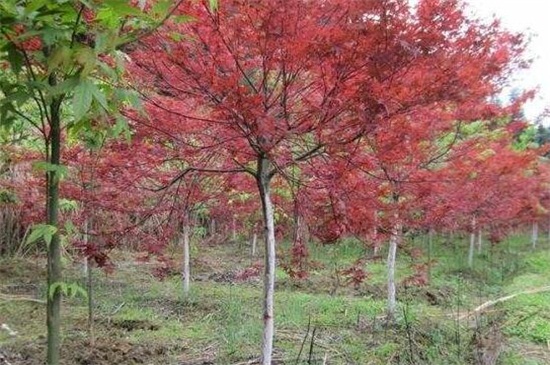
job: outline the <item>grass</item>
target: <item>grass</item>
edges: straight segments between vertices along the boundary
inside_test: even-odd
[[[522,295],[497,305],[477,319],[460,320],[456,319],[487,300],[533,288],[550,285],[550,250],[541,247],[538,251],[531,251],[526,237],[517,236],[476,255],[473,269],[466,266],[467,238],[436,237],[433,246],[433,265],[430,285],[425,288],[398,286],[399,312],[396,324],[388,326],[385,320],[385,262],[375,258],[366,261],[367,281],[356,288],[346,285],[339,271],[352,265],[367,253],[365,248],[356,240],[348,240],[338,245],[311,245],[310,260],[316,264],[308,279],[296,283],[282,270],[277,270],[275,359],[284,364],[322,364],[326,357],[328,364],[438,364],[461,365],[475,363],[476,348],[493,335],[502,334],[503,352],[498,360],[501,365],[529,364],[540,365],[549,363],[550,353],[547,348],[550,338],[550,292]],[[117,253],[119,266],[113,274],[95,272],[95,323],[96,345],[90,346],[86,329],[86,301],[81,298],[64,300],[64,364],[206,364],[230,365],[257,358],[261,336],[261,283],[254,279],[244,282],[235,281],[233,273],[255,262],[244,245],[234,243],[221,246],[194,246],[193,273],[200,280],[193,282],[191,292],[184,298],[178,273],[161,281],[151,276],[151,265],[137,264],[125,252]],[[12,364],[42,364],[45,333],[43,304],[0,300],[0,322],[7,324],[19,334],[13,337],[0,329],[0,352],[13,354]],[[43,259],[4,259],[0,264],[1,293],[9,293],[20,287],[20,295],[45,298]],[[413,272],[411,267],[426,260],[399,250],[397,276],[401,280]],[[71,265],[66,270],[69,281],[81,281],[78,265]],[[425,252],[427,243],[421,236],[410,245]],[[173,249],[174,259],[178,261],[178,250]],[[284,254],[286,247],[282,245],[279,251]]]

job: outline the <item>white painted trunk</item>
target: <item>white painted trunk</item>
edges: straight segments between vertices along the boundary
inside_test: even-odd
[[[387,262],[388,277],[387,282],[387,311],[388,319],[392,321],[395,317],[396,311],[396,292],[395,275],[395,271],[397,248],[399,242],[401,238],[401,225],[397,223],[392,229],[389,244],[389,248]]]
[[[473,263],[475,247],[476,237],[475,231],[476,225],[476,219],[474,216],[472,219],[471,228],[470,239],[470,243],[468,255],[468,265],[471,269],[473,267]]]
[[[482,251],[482,232],[481,227],[479,230],[478,228],[477,243],[477,247],[478,253],[479,255]]]
[[[538,239],[538,222],[533,222],[532,229],[532,248],[535,249],[537,245]]]
[[[236,228],[236,219],[233,215],[232,220],[232,239],[235,243],[237,237]]]
[[[252,236],[251,243],[251,256],[254,257],[256,256],[257,252],[257,234],[255,231]]]
[[[82,265],[83,276],[86,277],[87,277],[88,272],[89,268],[89,261],[88,257],[85,257]]]
[[[471,232],[470,235],[470,243],[468,255],[468,265],[471,269],[473,267],[473,263],[475,247],[475,243],[476,239],[475,232]]]
[[[190,228],[189,224],[186,218],[182,230],[181,238],[183,249],[183,261],[182,270],[183,288],[183,292],[185,296],[189,293],[190,287]]]
[[[269,161],[262,157],[258,162],[258,185],[262,202],[262,211],[265,228],[265,254],[263,312],[263,326],[262,353],[262,365],[271,365],[272,360],[274,333],[274,300],[276,260],[275,245],[274,211],[270,195],[270,178],[268,174],[269,166]]]
[[[434,230],[430,228],[428,232],[428,265],[427,269],[428,279],[428,283],[432,282],[431,281],[431,272],[432,264],[433,246],[433,242]]]

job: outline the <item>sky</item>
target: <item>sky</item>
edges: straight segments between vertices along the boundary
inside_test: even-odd
[[[468,0],[469,7],[476,16],[489,19],[494,15],[502,21],[502,25],[507,29],[532,36],[527,55],[534,60],[530,69],[516,76],[513,85],[521,89],[539,88],[538,96],[524,107],[526,117],[532,122],[542,113],[546,107],[550,107],[550,13],[546,10],[550,4],[549,0]],[[550,125],[550,119],[546,118],[543,124]]]

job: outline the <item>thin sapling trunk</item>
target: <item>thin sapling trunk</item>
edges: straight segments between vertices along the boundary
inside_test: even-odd
[[[395,319],[396,309],[396,288],[395,277],[396,257],[398,244],[401,239],[401,233],[402,229],[400,224],[396,223],[392,228],[391,233],[389,244],[388,256],[387,261],[387,273],[388,277],[387,282],[387,309],[388,321],[390,322]]]
[[[251,242],[251,255],[253,259],[256,256],[257,252],[257,233],[254,231],[252,235]]]
[[[470,242],[468,256],[468,267],[471,268],[473,267],[473,263],[475,248],[476,235],[475,232],[476,221],[475,217],[473,218],[472,219],[472,223],[470,234]]]
[[[428,279],[428,283],[431,283],[431,277],[432,259],[433,251],[432,253],[433,247],[433,237],[434,233],[433,229],[430,228],[428,234],[428,262],[427,271]]]
[[[47,365],[58,365],[60,358],[60,347],[61,343],[60,324],[61,290],[57,289],[50,293],[50,291],[53,285],[62,281],[61,244],[59,230],[54,233],[48,248],[47,263],[47,280],[48,284],[47,307]],[[61,133],[60,110],[61,100],[55,99],[50,106],[50,129],[49,140],[51,148],[49,162],[52,166],[59,167],[60,163],[61,141]],[[57,228],[59,227],[59,169],[52,169],[47,174],[47,224]],[[55,84],[55,80],[50,79],[50,84]]]
[[[258,169],[257,180],[262,206],[262,212],[265,228],[265,257],[264,270],[263,317],[262,364],[263,365],[271,365],[272,359],[274,332],[274,300],[276,259],[275,246],[274,212],[270,194],[270,183],[269,168],[270,164],[268,159],[264,157],[260,157],[258,161]]]
[[[478,253],[479,255],[482,251],[482,242],[483,244],[482,235],[482,230],[483,229],[479,228],[477,234],[477,247]]]
[[[86,288],[87,289],[88,323],[88,334],[90,346],[95,346],[94,321],[94,313],[93,308],[94,304],[93,297],[93,269],[91,265],[90,260],[86,256],[85,261]],[[89,223],[87,219],[84,223],[84,235],[83,239],[86,246],[88,243],[89,237],[88,233],[89,227]]]
[[[532,237],[531,241],[532,245],[532,249],[536,249],[537,244],[538,240],[538,222],[533,222],[532,227]]]
[[[186,211],[183,219],[183,223],[181,235],[181,239],[183,248],[183,260],[182,271],[183,287],[183,291],[184,297],[187,297],[190,289],[190,228],[189,215]]]

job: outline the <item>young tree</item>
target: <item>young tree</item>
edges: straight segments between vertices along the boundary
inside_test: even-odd
[[[264,321],[262,364],[271,364],[274,330],[275,238],[272,196],[272,182],[275,175],[289,176],[289,168],[309,160],[321,161],[332,159],[351,161],[357,153],[368,156],[369,148],[365,138],[372,136],[389,148],[384,158],[388,165],[402,157],[397,145],[407,144],[408,133],[428,133],[430,128],[436,128],[436,134],[449,129],[450,121],[478,119],[481,115],[495,115],[500,111],[486,100],[500,90],[501,82],[514,67],[520,64],[521,38],[502,31],[496,24],[486,25],[466,17],[460,4],[455,1],[423,0],[415,8],[400,0],[351,1],[331,0],[321,4],[308,1],[267,1],[247,2],[229,0],[214,9],[204,2],[190,2],[187,11],[196,21],[186,24],[170,24],[144,41],[132,55],[135,66],[132,74],[141,80],[140,89],[148,103],[149,117],[138,121],[177,144],[186,145],[214,156],[212,165],[186,168],[167,185],[173,185],[193,171],[208,173],[247,173],[255,179],[261,201],[265,230]],[[333,165],[348,169],[350,164],[340,163]]]
[[[61,287],[62,277],[59,214],[59,183],[66,170],[60,162],[66,129],[91,129],[90,120],[102,120],[103,124],[108,124],[116,113],[115,105],[119,105],[127,100],[129,94],[117,87],[125,56],[119,49],[161,25],[171,13],[171,1],[159,1],[146,10],[120,1],[108,0],[100,2],[74,1],[55,2],[44,0],[5,0],[0,5],[0,61],[4,70],[0,79],[0,90],[3,97],[0,106],[0,123],[7,126],[17,119],[28,123],[28,128],[34,128],[42,141],[43,162],[35,165],[46,173],[46,224],[36,227],[34,237],[42,237],[48,244],[48,282],[47,315],[48,339],[47,364],[59,364]]]

